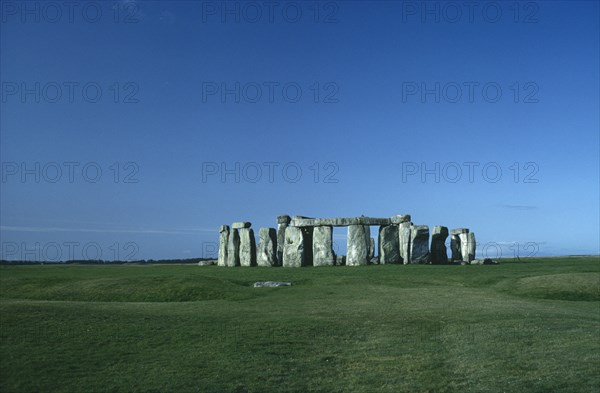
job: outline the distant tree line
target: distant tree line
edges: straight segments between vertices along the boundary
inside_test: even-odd
[[[79,264],[86,265],[110,265],[133,264],[196,264],[201,261],[210,260],[214,258],[191,258],[187,259],[182,259],[136,260],[123,261],[121,260],[78,260],[56,261],[46,261],[24,260],[0,260],[0,265],[45,265],[43,264],[54,265]]]

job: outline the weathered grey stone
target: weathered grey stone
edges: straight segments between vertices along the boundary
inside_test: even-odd
[[[232,229],[240,229],[249,228],[251,227],[251,223],[249,222],[234,222],[232,225]]]
[[[448,262],[447,249],[445,243],[449,233],[447,227],[441,226],[434,226],[432,231],[431,246],[431,264],[447,264]]]
[[[411,222],[405,222],[400,224],[399,224],[398,228],[399,232],[399,246],[401,261],[402,263],[406,264],[410,263],[410,244],[411,234],[410,236]]]
[[[289,225],[286,223],[278,223],[277,234],[277,265],[281,267],[283,260],[283,253],[285,242],[285,235],[286,229]]]
[[[368,265],[368,249],[370,241],[368,237],[364,225],[349,225],[348,229],[347,254],[346,265],[351,266]]]
[[[499,264],[499,261],[493,260],[489,258],[485,258],[483,262],[483,264],[487,265],[488,264]]]
[[[475,259],[476,245],[476,241],[474,232],[469,232],[468,237],[468,243],[467,247],[468,253],[468,260],[469,262]]]
[[[370,237],[370,241],[368,253],[368,260],[371,261],[375,258],[375,239],[372,237]]]
[[[371,258],[369,262],[369,263],[373,265],[377,265],[380,264],[379,258],[380,257],[376,256],[372,258]]]
[[[231,267],[240,266],[240,258],[239,253],[240,243],[239,230],[233,228],[230,233],[229,238],[227,250],[227,266]]]
[[[429,263],[429,230],[428,226],[424,225],[415,225],[411,227],[410,263],[416,264],[420,264]]]
[[[336,255],[336,263],[335,261],[336,266],[345,266],[346,264],[346,256],[340,255]]]
[[[253,229],[249,228],[239,228],[240,246],[240,266],[248,267],[252,266],[256,266],[256,246],[254,234]]]
[[[452,234],[451,237],[451,260],[454,261],[461,261],[462,259],[460,240],[459,235],[457,234]]]
[[[360,216],[362,217],[340,218],[310,218],[299,216],[292,217],[291,226],[300,227],[329,226],[338,226],[361,225],[391,225],[391,219],[387,218],[375,218]]]
[[[331,266],[335,265],[336,258],[333,249],[333,228],[330,226],[319,226],[314,228],[313,233],[312,249],[313,255],[313,266]]]
[[[223,224],[220,228],[219,241],[218,266],[223,266],[221,267],[227,266],[227,251],[230,231],[229,226]]]
[[[451,257],[452,261],[460,261],[468,259],[468,251],[467,246],[469,229],[465,228],[458,228],[450,230],[451,238]]]
[[[304,266],[304,244],[302,230],[296,227],[288,227],[285,231],[285,237],[283,255],[283,267],[299,267]]]
[[[484,259],[475,259],[470,262],[471,265],[494,265],[499,264],[499,262],[491,259],[490,258],[486,258]]]
[[[216,261],[214,260],[202,260],[198,262],[198,266],[208,266],[215,265],[216,263]]]
[[[277,231],[273,228],[260,228],[259,233],[259,242],[257,252],[257,266],[268,267],[277,266]]]
[[[290,286],[293,284],[290,282],[285,282],[267,281],[258,281],[260,282],[255,282],[252,287],[275,287]]]
[[[409,215],[395,215],[390,218],[391,224],[400,224],[406,222],[410,222],[411,220],[411,216]]]
[[[280,224],[289,224],[291,221],[291,217],[288,215],[281,215],[277,217],[277,223]]]
[[[460,251],[462,258],[463,261],[469,262],[468,258],[469,248],[468,242],[469,240],[469,234],[467,229],[467,232],[462,232],[458,234],[458,235],[460,242]]]
[[[399,229],[398,225],[391,224],[393,225],[379,227],[379,264],[396,264],[401,263],[399,240]]]

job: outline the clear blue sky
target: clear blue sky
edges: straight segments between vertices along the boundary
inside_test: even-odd
[[[498,243],[509,257],[518,242],[521,256],[536,248],[538,255],[599,253],[599,36],[599,2],[591,1],[502,2],[479,2],[471,10],[461,2],[319,2],[276,2],[272,9],[262,3],[228,2],[224,11],[221,2],[181,1],[126,1],[114,6],[112,1],[78,2],[70,9],[45,3],[2,1],[1,33],[1,233],[4,258],[55,257],[57,244],[64,260],[71,246],[75,257],[93,257],[98,247],[106,260],[115,256],[148,259],[207,256],[218,237],[218,225],[244,220],[253,222],[253,227],[276,226],[277,214],[321,217],[410,214],[416,224],[471,228],[481,244]],[[345,250],[344,230],[334,231],[339,250]],[[221,164],[230,171],[222,181]],[[234,181],[237,164],[241,181]],[[94,183],[98,167],[103,172]]]

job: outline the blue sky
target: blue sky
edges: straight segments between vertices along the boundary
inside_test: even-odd
[[[1,29],[1,216],[2,258],[51,259],[60,256],[147,259],[211,256],[220,225],[242,220],[251,221],[254,227],[275,226],[277,214],[323,217],[410,214],[416,224],[468,227],[476,233],[480,248],[494,256],[496,243],[508,257],[518,248],[520,255],[598,254],[599,250],[599,61],[600,13],[597,1],[479,2],[470,9],[462,2],[273,2],[273,9],[261,2],[226,2],[183,1],[76,2],[71,10],[61,3],[1,1]],[[345,250],[345,232],[335,229],[338,250]]]

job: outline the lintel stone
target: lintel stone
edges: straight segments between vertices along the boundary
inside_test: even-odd
[[[291,217],[288,215],[279,215],[281,216],[277,216],[277,223],[280,224],[289,224],[291,220]]]
[[[400,224],[406,222],[410,222],[411,220],[411,216],[409,215],[395,215],[390,218],[392,224]]]
[[[291,222],[290,226],[299,227],[330,226],[344,226],[357,225],[380,226],[391,225],[391,218],[385,218],[360,217],[338,218],[310,218],[298,216],[293,216]]]

